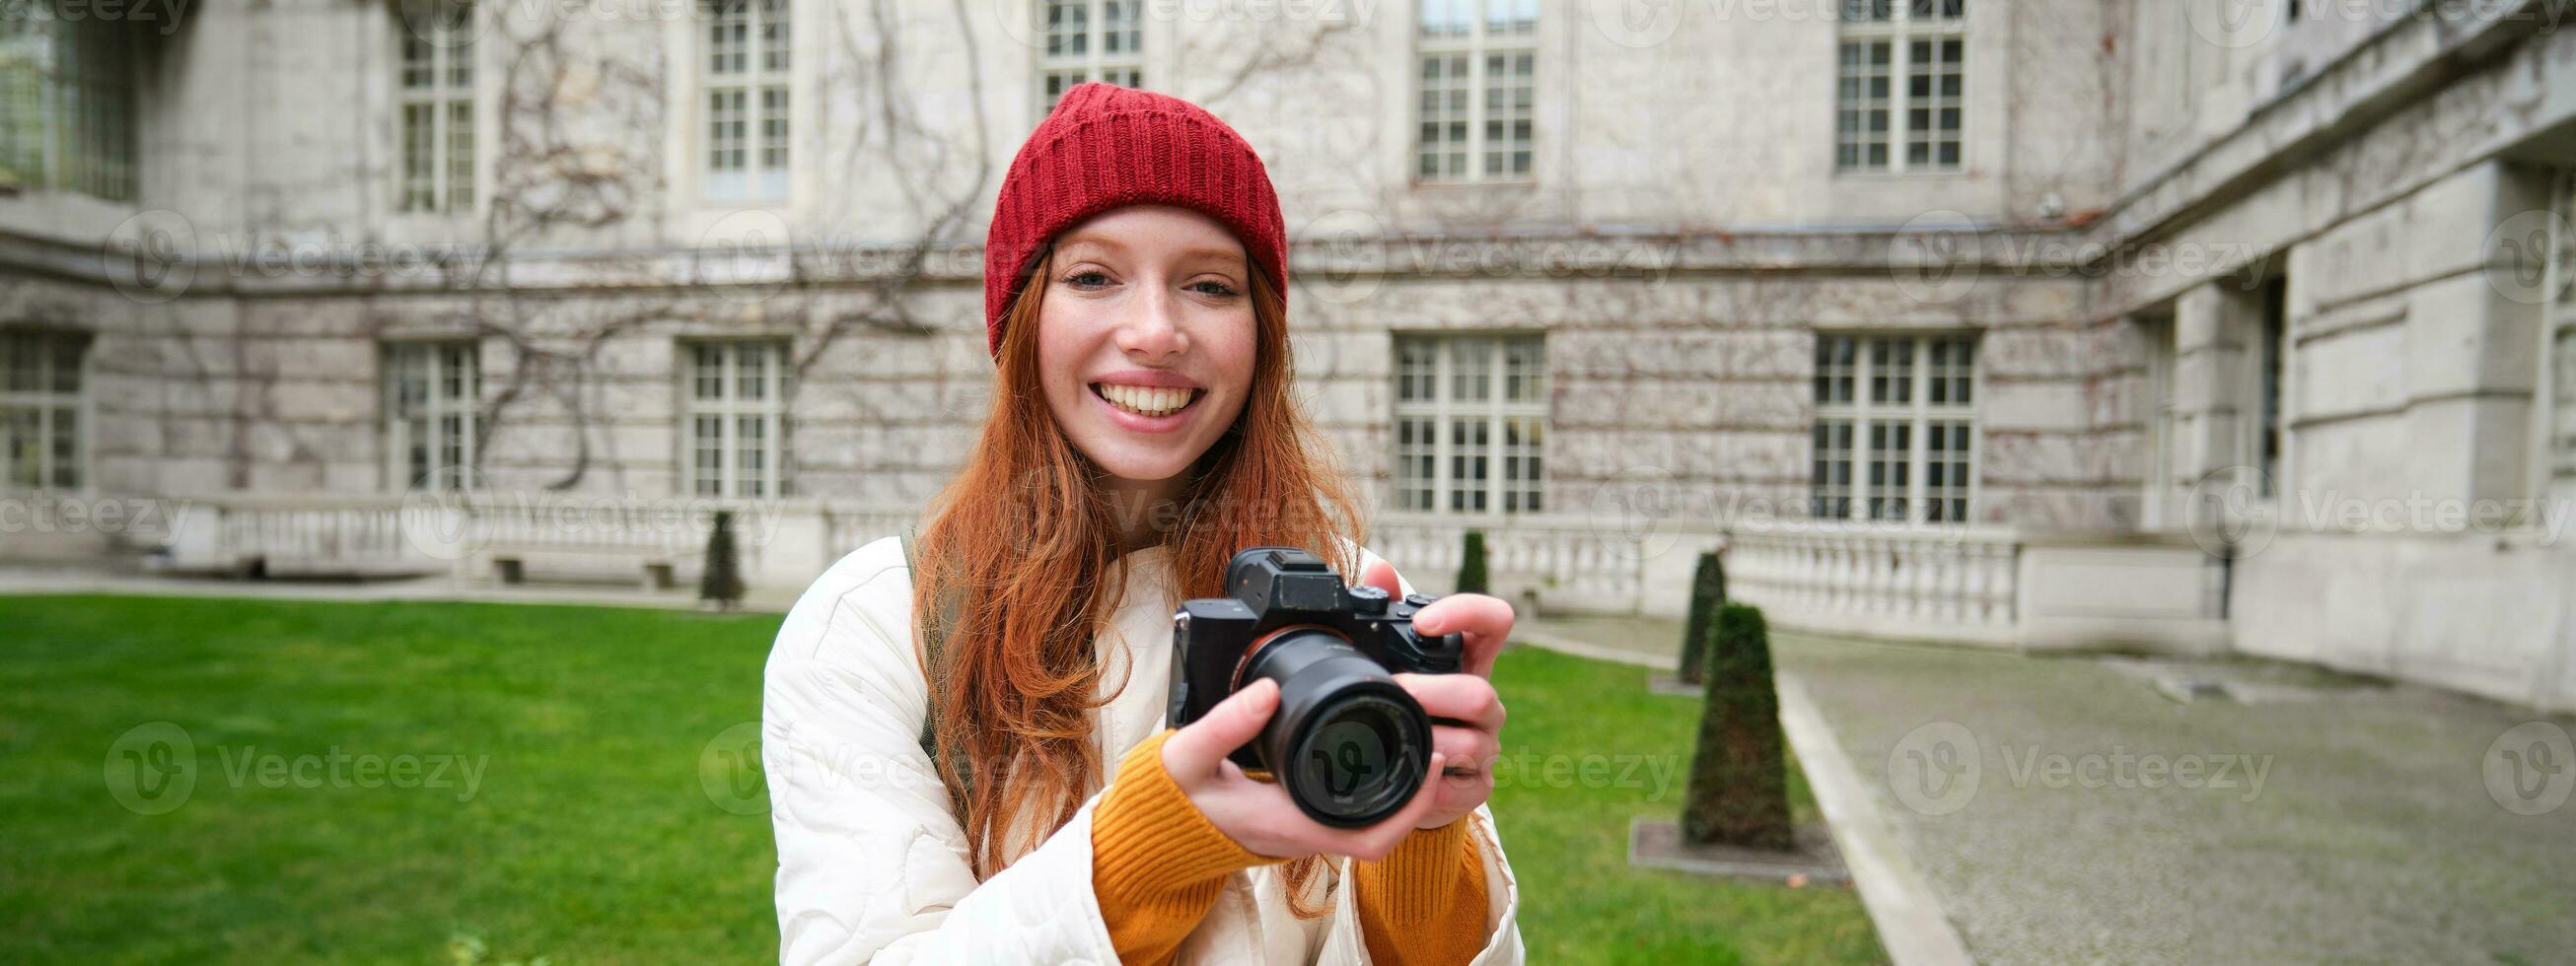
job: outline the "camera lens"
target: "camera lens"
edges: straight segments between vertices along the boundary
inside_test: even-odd
[[[1315,717],[1323,723],[1310,727],[1303,741],[1293,747],[1289,767],[1293,789],[1304,795],[1314,807],[1345,821],[1380,816],[1401,808],[1420,781],[1397,766],[1405,757],[1401,707],[1372,693],[1349,696]],[[1353,825],[1372,824],[1364,819]]]
[[[1398,812],[1424,781],[1430,746],[1429,723],[1416,701],[1379,665],[1339,636],[1319,627],[1286,629],[1257,644],[1243,665],[1236,687],[1269,676],[1280,685],[1280,704],[1254,745],[1256,753],[1304,813],[1320,823],[1338,827],[1364,827]]]

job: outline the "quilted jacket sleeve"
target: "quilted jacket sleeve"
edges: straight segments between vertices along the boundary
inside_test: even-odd
[[[1090,816],[1097,798],[1033,852],[979,885],[968,864],[965,837],[917,737],[927,707],[912,627],[909,578],[898,543],[892,537],[865,546],[833,566],[796,604],[779,632],[765,673],[762,756],[768,779],[778,856],[776,891],[781,963],[1117,963],[1092,887]]]

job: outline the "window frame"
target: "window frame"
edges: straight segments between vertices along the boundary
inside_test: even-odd
[[[795,384],[789,339],[776,337],[682,339],[678,344],[679,365],[674,367],[679,376],[678,490],[690,498],[739,499],[776,499],[792,493],[792,417],[788,400]],[[759,420],[763,463],[755,480],[743,475],[741,431],[745,419]],[[747,401],[741,397],[742,357],[754,349],[769,357],[760,378],[762,399]],[[703,488],[709,482],[700,469],[698,458],[705,445],[700,432],[700,420],[717,420],[714,451],[719,455],[713,493]],[[706,376],[700,367],[707,351],[718,354],[717,397],[710,399],[698,395],[699,384]]]
[[[37,463],[33,487],[18,481],[14,455],[0,448],[0,492],[85,492],[91,488],[91,458],[95,420],[89,391],[94,382],[95,338],[84,332],[43,329],[0,329],[0,423],[22,409],[36,414]],[[43,347],[36,353],[35,390],[12,388],[19,349],[30,345]],[[68,468],[56,461],[67,458],[58,452],[58,415],[67,410],[72,414],[71,452]],[[66,345],[75,359],[72,389],[60,389],[59,368]],[[64,483],[66,469],[71,479]]]
[[[1831,103],[1832,173],[1835,177],[1888,177],[1954,175],[1965,173],[1971,165],[1968,113],[1969,75],[1966,0],[1843,0],[1837,5],[1834,56],[1835,93]],[[1861,159],[1848,166],[1842,161],[1844,100],[1840,89],[1844,75],[1843,51],[1848,45],[1881,42],[1889,44],[1889,95],[1882,106],[1890,118],[1883,142],[1888,151],[1888,164],[1875,167],[1866,164],[1866,148],[1879,141],[1861,140]],[[1919,40],[1938,43],[1955,40],[1959,45],[1960,58],[1947,64],[1956,69],[1961,85],[1953,103],[1937,91],[1940,74],[1935,72],[1931,111],[1954,106],[1960,113],[1957,163],[1945,166],[1937,160],[1939,144],[1951,139],[1939,137],[1936,116],[1926,164],[1911,164],[1906,154],[1914,132],[1907,120],[1914,103],[1907,86],[1915,67],[1910,42]],[[1959,5],[1958,15],[1916,19],[1916,6],[1928,3],[1937,6],[1952,1]],[[1887,4],[1890,15],[1887,20],[1857,19],[1851,16],[1855,5]]]
[[[430,52],[428,87],[412,87],[407,81],[415,25],[407,17],[391,17],[394,38],[392,95],[394,132],[392,201],[395,212],[408,216],[469,216],[479,214],[483,203],[481,107],[477,89],[486,71],[479,59],[481,26],[470,19],[486,15],[481,4],[465,0],[457,5],[465,22],[436,26],[443,39],[417,40]],[[416,106],[429,108],[431,170],[425,176],[430,199],[424,204],[415,204],[409,111]],[[460,137],[465,157],[457,158]]]
[[[2538,498],[2555,501],[2576,500],[2576,280],[2568,274],[2575,262],[2567,254],[2576,237],[2569,237],[2570,219],[2576,217],[2576,167],[2551,173],[2547,196],[2552,216],[2544,222],[2550,234],[2543,247],[2542,284],[2546,299],[2539,314],[2542,320],[2531,458],[2532,493]]]
[[[1146,0],[1032,0],[1027,8],[1032,19],[1032,92],[1034,108],[1032,124],[1051,113],[1063,92],[1083,82],[1101,81],[1135,89],[1145,89]],[[1050,13],[1060,10],[1081,10],[1084,20],[1079,36],[1084,50],[1073,55],[1050,51],[1049,46],[1059,35],[1049,24]],[[1132,17],[1120,34],[1129,48],[1114,55],[1107,49],[1112,31],[1109,13],[1123,9]],[[1061,89],[1049,90],[1059,78],[1066,80]]]
[[[1540,92],[1545,89],[1541,38],[1545,28],[1545,6],[1532,0],[1418,0],[1408,27],[1411,41],[1406,75],[1412,102],[1405,160],[1408,181],[1415,186],[1484,185],[1531,185],[1538,180],[1540,156]],[[1442,114],[1438,121],[1426,122],[1424,61],[1462,55],[1466,60],[1467,74],[1459,81],[1466,95],[1463,119]],[[1490,58],[1523,56],[1529,59],[1528,104],[1505,106],[1519,115],[1496,120],[1488,112]],[[1434,34],[1425,22],[1435,3],[1453,11],[1461,6],[1469,13],[1464,34]],[[1509,137],[1514,146],[1497,149],[1488,141],[1488,125],[1526,121],[1531,131],[1525,143]],[[1464,142],[1439,141],[1436,152],[1421,137],[1424,123],[1457,123],[1464,120]],[[1426,153],[1464,153],[1464,173],[1423,173],[1422,166]],[[1497,9],[1506,9],[1511,23],[1526,23],[1526,30],[1491,32]],[[1525,151],[1529,156],[1527,171],[1512,171],[1512,155]],[[1503,170],[1497,174],[1485,171],[1489,155],[1501,158]]]
[[[1982,368],[1982,333],[1962,330],[1906,332],[1820,330],[1814,333],[1815,345],[1810,380],[1810,468],[1808,514],[1815,520],[1866,524],[1891,522],[1919,526],[1963,526],[1973,523],[1980,498],[1982,427],[1978,414]],[[1877,494],[1869,476],[1874,454],[1889,447],[1872,442],[1871,429],[1894,426],[1906,430],[1903,495]],[[1930,492],[1930,464],[1962,460],[1933,460],[1933,427],[1964,426],[1964,448],[1951,447],[1943,452],[1965,454],[1965,482],[1947,481],[1940,496]],[[1900,377],[1891,370],[1884,377],[1909,379],[1907,402],[1883,402],[1872,399],[1873,381],[1880,377],[1874,346],[1909,345],[1908,371]],[[1827,401],[1828,382],[1845,376],[1824,366],[1828,343],[1848,339],[1853,346],[1849,402]],[[1929,398],[1935,378],[1964,379],[1970,401],[1934,404]],[[1936,375],[1932,345],[1944,342],[1965,347],[1966,361]],[[1846,453],[1850,482],[1831,495],[1823,478],[1834,461],[1828,453]],[[1818,438],[1839,423],[1851,428],[1849,449],[1821,447]],[[1957,501],[1956,513],[1935,521],[1929,511],[1933,500]],[[1882,515],[1875,500],[1902,499],[1902,515]],[[1825,511],[1829,498],[1849,501],[1840,515]]]
[[[144,47],[127,24],[95,18],[72,20],[55,16],[45,4],[21,4],[15,29],[0,34],[0,80],[17,69],[7,62],[22,56],[36,59],[26,69],[31,89],[14,92],[26,98],[17,105],[32,110],[35,170],[20,173],[20,190],[68,191],[119,204],[138,200],[141,168],[140,87],[136,75]],[[111,69],[93,69],[92,58],[114,61]],[[23,55],[9,50],[23,44]]]
[[[1389,495],[1386,505],[1399,512],[1476,517],[1538,515],[1548,507],[1546,460],[1552,398],[1544,331],[1520,331],[1396,332],[1390,357],[1396,365],[1391,395]],[[1459,399],[1460,347],[1472,343],[1484,345],[1485,399]],[[1462,421],[1482,417],[1481,454],[1462,453],[1455,431]],[[1460,488],[1458,468],[1479,454],[1486,462],[1482,490]],[[1529,381],[1523,399],[1512,399],[1509,388],[1515,348],[1525,348],[1533,354],[1521,363],[1520,377]],[[1417,374],[1406,367],[1407,348],[1430,346],[1432,371]],[[1430,440],[1409,450],[1402,437],[1414,424],[1426,421],[1433,427]],[[1516,446],[1511,440],[1512,423],[1534,420],[1537,436]],[[1408,380],[1418,374],[1430,379],[1431,398],[1407,398]],[[1409,460],[1429,457],[1433,473],[1426,482],[1408,473]],[[1483,497],[1481,508],[1460,506],[1470,494]],[[1529,464],[1512,462],[1523,458],[1537,465],[1525,478],[1518,473]],[[1428,491],[1429,506],[1412,504],[1416,494]]]
[[[802,152],[797,149],[798,105],[805,100],[796,81],[800,59],[796,44],[797,0],[695,0],[684,28],[693,42],[689,46],[688,135],[684,140],[689,170],[696,174],[695,202],[720,206],[749,206],[788,202],[793,197],[795,172]],[[720,149],[715,127],[721,122],[713,99],[720,93],[737,93],[741,100],[738,120],[741,140],[730,149],[741,153],[741,168],[719,168],[715,155]],[[740,71],[717,71],[714,61],[719,55],[714,32],[723,28],[723,8],[738,4],[744,15]],[[773,121],[778,125],[775,149],[779,156],[774,164],[764,155],[772,149],[766,130]],[[775,46],[762,35],[772,21],[771,12],[783,29]],[[779,99],[775,106],[767,102],[773,92]],[[774,66],[766,61],[774,54],[780,61]]]
[[[381,353],[380,392],[384,414],[385,466],[388,481],[401,492],[474,492],[477,487],[482,418],[481,339],[464,338],[387,341]],[[421,358],[424,384],[419,417],[426,428],[425,466],[416,474],[410,457],[414,441],[409,421],[415,416],[403,399],[403,381],[412,355]],[[462,381],[465,391],[461,396],[448,393],[444,388],[458,358],[471,364]],[[443,420],[453,417],[459,422],[451,440]],[[442,458],[452,451],[456,456],[452,462]]]

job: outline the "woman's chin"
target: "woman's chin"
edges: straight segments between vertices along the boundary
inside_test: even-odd
[[[1129,447],[1110,447],[1104,458],[1095,455],[1094,460],[1105,474],[1118,480],[1140,483],[1168,480],[1183,474],[1191,465],[1192,459],[1174,452],[1135,452]]]

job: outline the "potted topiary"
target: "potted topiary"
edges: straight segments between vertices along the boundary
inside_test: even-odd
[[[1684,842],[1786,850],[1796,845],[1787,798],[1785,748],[1765,620],[1759,609],[1745,605],[1720,604],[1708,637],[1706,701],[1679,831]]]
[[[702,605],[721,610],[731,610],[738,606],[744,594],[744,585],[740,575],[738,553],[732,527],[733,511],[721,510],[715,513],[706,549],[700,591]]]
[[[1717,607],[1726,601],[1722,559],[1718,552],[1710,551],[1700,554],[1695,569],[1686,621],[1680,647],[1678,679],[1687,684],[1700,684],[1712,621]]]
[[[1479,530],[1472,529],[1465,532],[1461,563],[1454,591],[1461,593],[1488,593],[1487,567],[1484,534]]]

